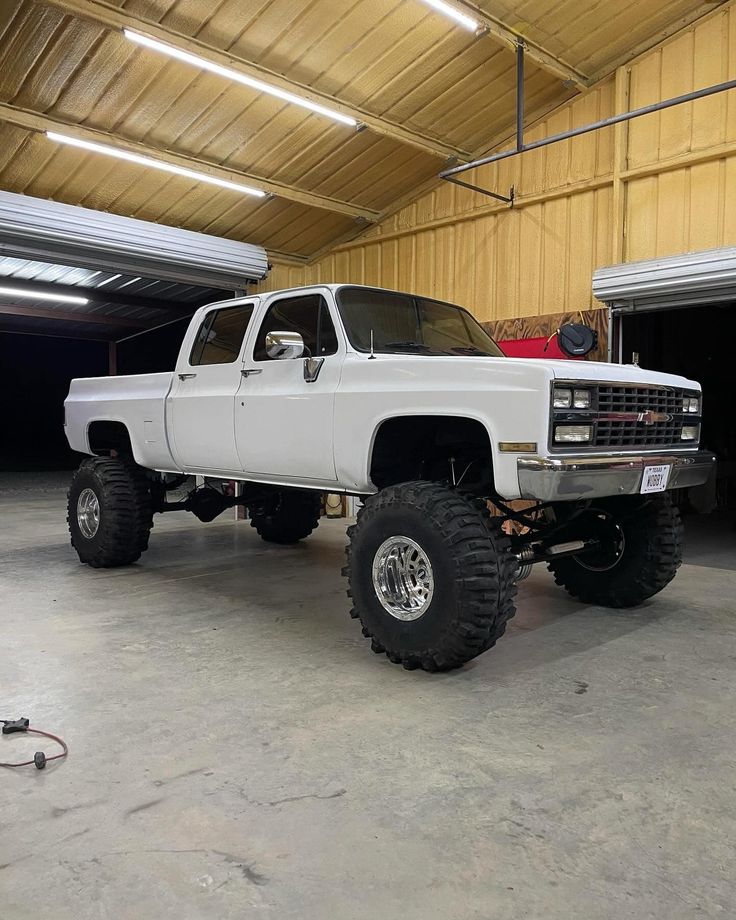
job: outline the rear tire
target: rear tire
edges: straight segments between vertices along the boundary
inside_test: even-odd
[[[668,493],[655,498],[625,497],[595,500],[593,504],[596,511],[616,527],[620,534],[620,553],[618,557],[605,555],[598,559],[594,556],[567,557],[548,565],[557,584],[563,587],[573,596],[587,603],[616,608],[634,607],[661,591],[674,577],[682,561],[682,543],[683,529],[679,512]]]
[[[67,519],[72,545],[83,563],[102,568],[128,565],[136,561],[147,548],[152,522],[153,510],[149,483],[143,471],[131,460],[120,458],[102,458],[94,457],[83,461],[73,478],[68,493],[68,512]]]
[[[318,525],[321,511],[321,494],[313,491],[290,489],[278,489],[265,501],[251,509],[251,524],[264,541],[285,545],[293,544],[310,535]]]
[[[463,495],[443,484],[418,481],[388,487],[366,500],[355,525],[348,530],[347,564],[344,570],[354,606],[350,615],[361,620],[364,636],[371,639],[372,649],[409,669],[421,668],[428,671],[445,671],[456,668],[492,647],[503,634],[509,619],[514,615],[515,575],[518,563],[511,551],[511,541],[490,517],[485,502]]]

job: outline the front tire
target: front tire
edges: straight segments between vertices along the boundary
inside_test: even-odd
[[[346,573],[354,606],[350,615],[361,620],[364,636],[371,639],[372,649],[408,669],[421,668],[428,671],[445,671],[456,668],[492,647],[503,634],[508,621],[514,614],[516,558],[511,554],[511,541],[490,518],[485,502],[464,496],[442,484],[422,481],[388,487],[366,500],[354,526],[349,529]]]
[[[674,577],[682,561],[682,545],[683,529],[679,512],[668,493],[655,498],[623,497],[597,500],[588,512],[594,524],[596,517],[602,528],[614,528],[618,536],[618,549],[613,553],[605,550],[599,555],[563,558],[549,565],[557,584],[565,588],[570,594],[586,603],[615,608],[633,607],[660,592]]]
[[[153,509],[149,484],[144,472],[131,460],[119,458],[103,458],[93,457],[83,461],[73,478],[67,495],[68,501],[67,520],[72,544],[82,562],[96,568],[117,567],[134,563],[147,548],[152,522]]]
[[[291,489],[278,489],[266,500],[251,509],[251,524],[264,541],[285,545],[293,544],[308,536],[317,528],[321,512],[321,496],[319,492]]]

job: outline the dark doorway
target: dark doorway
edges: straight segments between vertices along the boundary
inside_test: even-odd
[[[0,471],[16,471],[73,469],[79,462],[80,457],[69,449],[63,429],[63,405],[72,378],[86,376],[106,376],[108,371],[108,346],[106,342],[5,333],[0,333],[0,365],[5,383],[0,388],[0,410],[3,428],[0,446]]]
[[[736,305],[728,304],[721,306],[701,306],[628,314],[622,316],[622,360],[627,363],[631,362],[633,353],[639,353],[639,364],[645,368],[684,375],[701,383],[703,390],[703,423],[701,435],[701,446],[713,451],[719,459],[715,493],[704,499],[704,506],[716,504],[719,510],[736,509],[736,417],[734,413],[732,393],[736,358],[736,323],[734,316]]]

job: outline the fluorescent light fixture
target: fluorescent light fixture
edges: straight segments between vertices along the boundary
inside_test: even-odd
[[[136,43],[217,75],[302,107],[355,128],[358,123],[356,119],[277,87],[229,68],[220,65],[193,54],[129,29],[123,29],[126,38]]]
[[[146,156],[133,153],[129,151],[68,136],[51,131],[46,131],[47,137],[55,141],[117,158],[148,167],[171,173],[238,192],[259,197],[265,197],[267,193],[261,190],[175,165]]]
[[[12,287],[0,287],[0,295],[6,295],[14,297],[27,298],[73,304],[86,304],[89,302],[88,298],[78,296],[35,291],[31,289],[23,289]]]
[[[444,0],[422,0],[428,5],[447,16],[468,30],[475,32],[480,29],[480,23],[469,16],[462,12],[454,6]]]
[[[102,280],[95,288],[98,289],[109,283],[118,279],[123,276],[120,274],[115,274],[107,278]]]

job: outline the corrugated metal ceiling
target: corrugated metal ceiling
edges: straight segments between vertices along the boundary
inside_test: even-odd
[[[262,280],[267,273],[268,257],[263,247],[157,223],[142,221],[100,210],[82,208],[42,198],[0,190],[0,253],[18,258],[107,270],[217,289],[239,289],[250,281]]]
[[[42,2],[7,0],[0,5],[0,102],[167,150],[383,212],[436,174],[443,165],[441,158],[368,129],[358,131],[131,44],[122,35]],[[421,134],[476,154],[514,120],[514,57],[510,49],[487,36],[474,37],[418,0],[242,0],[114,0],[111,6],[247,60]],[[1,121],[0,126],[0,187],[260,244],[272,251],[307,256],[362,228],[353,217],[278,197],[258,200],[54,143],[41,134]],[[582,6],[578,0],[484,0],[481,7],[590,77],[601,76],[636,49],[661,39],[662,34],[713,9],[713,4],[687,0],[595,0]],[[557,77],[529,61],[526,81],[527,111],[531,113],[560,103],[573,92]]]
[[[100,296],[106,292],[114,292],[134,297],[166,300],[184,304],[201,302],[203,296],[208,296],[209,292],[218,293],[220,289],[209,289],[198,286],[126,275],[117,273],[93,270],[8,257],[0,257],[0,278],[45,282],[79,286],[80,293],[91,291]]]
[[[180,317],[188,317],[202,304],[229,296],[229,292],[217,289],[149,279],[109,272],[99,271],[0,256],[0,287],[9,282],[28,282],[27,289],[42,290],[44,285],[53,284],[59,292],[87,297],[88,304],[64,303],[5,294],[0,295],[0,331],[28,332],[113,341],[142,329],[151,328]]]

